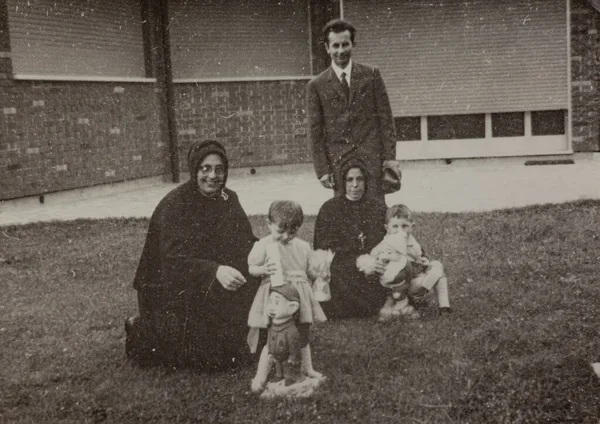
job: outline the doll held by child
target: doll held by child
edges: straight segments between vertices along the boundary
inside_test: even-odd
[[[318,302],[327,302],[331,300],[332,296],[330,287],[331,275],[331,264],[335,255],[330,249],[326,250],[320,249],[312,252],[309,261],[309,275],[314,276],[313,291],[315,298]]]

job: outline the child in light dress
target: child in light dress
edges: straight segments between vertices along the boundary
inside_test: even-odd
[[[292,201],[274,201],[269,208],[268,219],[268,226],[270,234],[256,242],[248,257],[249,273],[254,276],[262,279],[261,284],[255,296],[248,318],[248,323],[250,330],[248,337],[248,343],[252,352],[257,350],[259,329],[268,327],[270,323],[268,312],[269,291],[271,284],[280,285],[285,282],[293,285],[299,293],[300,301],[300,308],[298,312],[299,331],[301,336],[302,358],[302,371],[310,377],[323,377],[313,369],[309,341],[310,327],[313,323],[325,321],[326,317],[319,303],[315,298],[310,281],[315,276],[310,276],[309,264],[312,252],[309,243],[296,237],[297,232],[303,222],[303,213],[300,205]],[[264,346],[261,356],[268,355],[268,347]]]

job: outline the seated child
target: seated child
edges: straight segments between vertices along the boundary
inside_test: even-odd
[[[411,268],[412,277],[410,281],[409,295],[415,298],[423,297],[433,290],[436,293],[439,311],[440,315],[448,315],[451,311],[449,302],[448,283],[443,266],[439,261],[430,261],[425,255],[423,250],[412,234],[414,226],[414,222],[411,210],[404,205],[395,205],[389,208],[386,218],[392,217],[394,223],[407,234],[407,238],[406,249],[409,267]]]
[[[325,321],[326,317],[319,303],[315,298],[309,279],[309,261],[312,251],[311,247],[306,241],[296,238],[296,234],[303,221],[303,212],[300,205],[292,201],[275,201],[270,205],[267,222],[270,234],[256,242],[248,257],[249,273],[254,276],[262,278],[261,284],[255,296],[249,315],[248,324],[251,328],[248,338],[248,343],[252,352],[256,352],[258,341],[258,332],[260,328],[266,329],[270,324],[270,319],[268,313],[268,305],[271,286],[281,284],[285,281],[290,283],[298,292],[300,298],[298,316],[298,326],[301,336],[310,333],[310,327],[312,323]],[[302,342],[302,371],[310,377],[322,377],[322,375],[313,369],[308,337],[301,337]],[[262,354],[267,354],[268,346],[264,346]]]
[[[383,240],[371,250],[370,255],[382,261],[386,264],[385,272],[380,277],[380,282],[384,287],[392,289],[383,307],[380,311],[380,321],[386,321],[395,316],[402,315],[415,320],[421,316],[410,303],[408,296],[412,274],[411,266],[408,260],[407,243],[408,235],[401,226],[396,216],[394,216],[394,207],[387,209],[385,227],[387,233]]]

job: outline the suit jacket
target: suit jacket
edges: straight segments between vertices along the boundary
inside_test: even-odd
[[[378,69],[353,62],[352,67],[349,101],[346,101],[340,81],[331,67],[310,81],[307,90],[308,130],[315,170],[318,178],[326,174],[333,174],[336,186],[336,194],[340,192],[343,183],[338,166],[343,156],[358,155],[368,166],[371,176],[371,181],[367,181],[367,192],[381,193],[381,176],[383,160],[395,160],[395,130],[391,108],[383,80]]]

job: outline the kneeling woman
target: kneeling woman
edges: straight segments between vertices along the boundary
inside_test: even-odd
[[[138,294],[139,316],[126,320],[126,350],[129,357],[142,364],[152,365],[156,364],[211,370],[228,368],[250,359],[245,345],[246,317],[259,283],[247,274],[246,259],[255,240],[250,223],[234,192],[225,187],[228,173],[228,160],[224,147],[214,140],[194,143],[189,150],[188,161],[191,179],[172,191],[159,203],[150,220],[147,236],[133,285]]]
[[[368,257],[369,251],[382,240],[385,234],[385,214],[387,207],[383,200],[365,196],[368,171],[360,158],[350,158],[340,167],[342,180],[344,182],[343,195],[335,197],[324,203],[320,209],[316,220],[314,238],[314,249],[331,249],[335,254],[331,267],[331,287],[332,299],[321,304],[328,318],[367,317],[376,314],[386,298],[386,289],[379,284],[376,277],[384,272],[385,266],[382,262]]]

